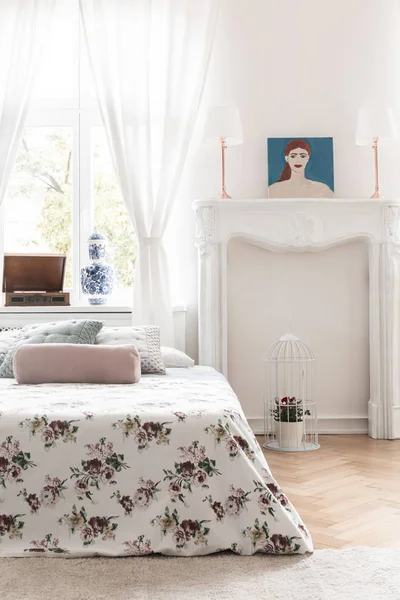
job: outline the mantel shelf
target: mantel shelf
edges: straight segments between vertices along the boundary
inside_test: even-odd
[[[270,207],[293,205],[312,206],[317,205],[321,207],[326,206],[347,206],[351,205],[370,206],[400,206],[400,199],[353,198],[348,199],[336,198],[266,198],[244,199],[219,199],[211,198],[209,199],[196,199],[194,202],[194,207],[214,206],[220,209],[229,208],[233,208],[237,209],[241,208]]]

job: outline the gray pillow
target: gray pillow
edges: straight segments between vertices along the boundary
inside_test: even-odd
[[[13,371],[13,361],[16,350],[22,345],[27,344],[55,343],[84,344],[95,344],[96,336],[103,327],[103,322],[92,320],[74,320],[72,321],[62,321],[51,323],[44,323],[28,325],[21,329],[18,336],[13,344],[8,351],[0,367],[0,378],[11,378],[14,376]]]
[[[0,366],[1,366],[8,352],[12,347],[15,343],[20,334],[20,328],[2,328],[0,331]]]

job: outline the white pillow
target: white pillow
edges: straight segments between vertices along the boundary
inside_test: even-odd
[[[194,366],[194,360],[187,355],[183,352],[177,349],[169,347],[161,347],[161,356],[163,361],[166,368],[178,368],[176,367],[190,368]]]
[[[160,346],[160,336],[159,327],[155,326],[123,326],[119,327],[104,327],[97,335],[95,344],[112,345],[120,345],[133,344],[137,349],[140,355],[141,361],[141,370],[142,374],[165,374],[165,367],[161,357]]]

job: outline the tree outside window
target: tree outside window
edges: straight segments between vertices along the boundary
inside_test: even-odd
[[[71,129],[67,127],[27,127],[24,132],[20,150],[17,156],[5,204],[5,250],[9,252],[51,252],[64,253],[68,256],[65,280],[65,288],[72,288],[72,241],[79,238],[73,230],[73,210],[72,187],[79,184],[73,170]],[[121,195],[107,146],[104,131],[101,127],[92,128],[93,222],[96,230],[104,234],[109,242],[110,254],[109,259],[115,270],[117,288],[131,288],[133,284],[135,260],[137,251],[134,232]]]

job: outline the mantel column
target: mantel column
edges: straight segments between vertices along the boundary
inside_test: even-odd
[[[382,296],[380,318],[382,328],[381,335],[381,381],[383,401],[382,406],[382,434],[377,436],[386,439],[400,439],[400,206],[390,206],[385,209],[386,240],[382,245],[381,258],[381,274]]]
[[[221,370],[220,326],[220,262],[218,254],[220,249],[216,241],[215,228],[215,206],[205,206],[196,208],[196,243],[199,253],[199,309],[198,316],[199,354],[199,364],[213,367],[217,370]]]

